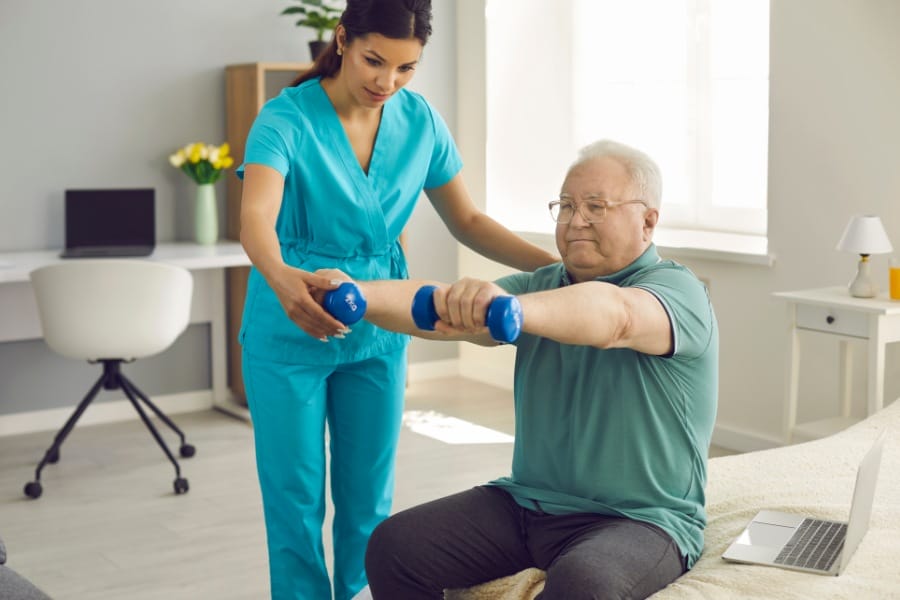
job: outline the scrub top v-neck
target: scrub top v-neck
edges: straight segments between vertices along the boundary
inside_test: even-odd
[[[451,180],[462,167],[461,158],[444,121],[420,94],[403,89],[384,104],[367,174],[358,161],[337,114],[318,78],[287,89],[265,104],[252,127],[246,143],[244,162],[236,172],[241,179],[246,164],[260,164],[273,168],[285,177],[284,193],[276,227],[285,263],[311,272],[321,268],[338,268],[359,280],[407,278],[406,262],[397,240],[407,222],[423,189],[437,188]],[[381,330],[363,320],[353,326],[353,332],[343,340],[332,339],[326,344],[307,335],[286,316],[274,293],[255,267],[250,274],[240,339],[245,351],[261,358],[299,364],[336,364],[358,361],[401,348],[409,341],[407,336]]]

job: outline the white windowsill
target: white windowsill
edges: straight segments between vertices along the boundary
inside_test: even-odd
[[[775,255],[768,252],[767,238],[763,236],[694,230],[663,229],[658,228],[654,234],[654,241],[663,257],[675,259],[693,259],[710,260],[771,267],[775,261]],[[556,252],[555,238],[552,234],[529,232],[516,232],[524,238],[552,252]]]
[[[775,255],[768,252],[768,242],[766,236],[707,231],[658,228],[654,234],[654,240],[661,253],[668,257],[676,258],[680,257],[748,264],[770,267],[774,265]]]

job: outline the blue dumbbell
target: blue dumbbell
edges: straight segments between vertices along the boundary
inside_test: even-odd
[[[492,338],[498,341],[506,343],[515,341],[521,333],[522,325],[522,311],[520,303],[515,296],[498,296],[491,301],[486,314],[486,323]],[[435,329],[434,325],[439,318],[434,305],[433,295],[437,287],[432,285],[427,285],[420,288],[415,295],[412,304],[412,316],[417,328],[430,331]]]
[[[335,289],[327,291],[324,297],[323,306],[328,313],[345,325],[351,325],[362,319],[366,312],[367,302],[365,297],[357,285],[351,282],[343,282]]]

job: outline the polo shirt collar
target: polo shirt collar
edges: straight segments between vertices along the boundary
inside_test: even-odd
[[[603,282],[620,285],[625,279],[638,272],[661,261],[654,243],[651,244],[640,257],[622,269],[612,274],[597,277],[593,280]],[[560,287],[571,285],[573,281],[563,266],[560,283]]]

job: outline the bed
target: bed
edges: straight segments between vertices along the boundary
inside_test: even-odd
[[[704,553],[692,570],[653,596],[652,600],[747,598],[876,600],[900,598],[900,426],[900,403],[899,399],[874,415],[841,432],[819,440],[775,449],[710,459],[707,492],[708,523]],[[736,564],[723,561],[720,556],[760,508],[768,508],[808,514],[822,518],[847,520],[858,464],[881,430],[888,430],[869,529],[844,573],[837,577],[822,576],[768,567]],[[469,589],[446,591],[446,600],[531,600],[543,589],[543,573],[535,568]]]

